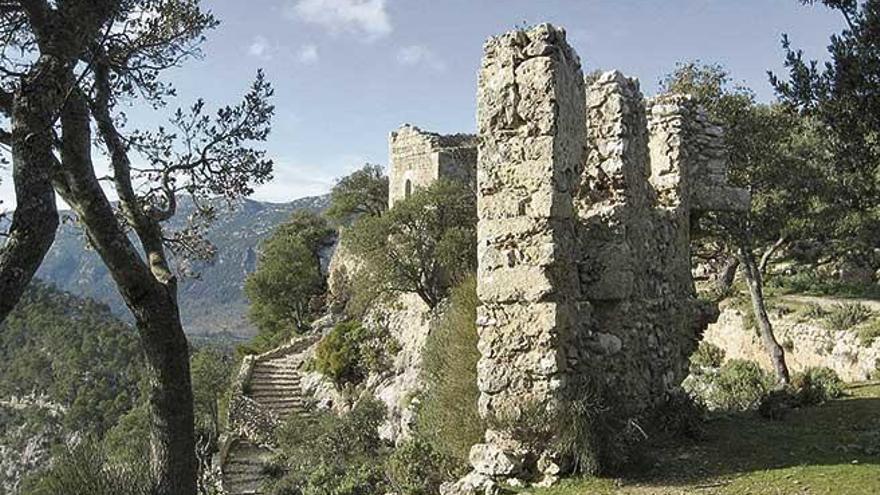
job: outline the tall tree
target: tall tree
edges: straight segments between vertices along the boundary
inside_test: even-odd
[[[418,189],[407,199],[399,201],[383,216],[363,216],[344,235],[342,240],[355,256],[366,264],[358,273],[375,294],[415,292],[430,308],[434,308],[457,282],[476,270],[476,198],[473,190],[458,182],[446,179],[440,179],[427,187]]]
[[[368,215],[381,216],[388,206],[388,194],[389,182],[381,167],[374,164],[365,164],[362,168],[339,180],[331,192],[331,203],[326,216],[339,221],[350,220],[359,215]]]
[[[260,333],[248,347],[252,351],[264,351],[281,344],[298,333],[307,330],[313,313],[312,301],[326,291],[326,284],[321,268],[320,250],[332,245],[334,233],[323,217],[309,211],[298,211],[293,214],[289,220],[277,228],[273,234],[263,242],[257,270],[246,278],[245,290],[250,303],[250,319],[258,326]]]
[[[821,191],[822,177],[816,171],[811,158],[815,150],[809,124],[776,105],[757,104],[753,93],[746,88],[731,84],[729,74],[722,66],[693,63],[679,64],[677,70],[661,81],[664,91],[691,94],[706,110],[710,116],[726,128],[725,138],[731,161],[730,180],[732,184],[748,189],[753,197],[750,209],[744,213],[715,213],[706,215],[699,223],[710,239],[720,242],[742,269],[749,293],[755,318],[766,350],[770,356],[780,382],[787,383],[789,379],[784,350],[775,337],[767,312],[763,289],[763,276],[756,253],[763,249],[766,254],[789,238],[796,237],[809,230],[810,220],[815,208],[817,193]]]
[[[841,13],[846,26],[840,33],[832,36],[828,50],[831,59],[823,64],[806,59],[802,50],[793,49],[789,37],[783,36],[783,46],[786,52],[785,64],[789,72],[787,80],[771,74],[771,81],[782,101],[803,115],[812,117],[823,126],[824,138],[831,152],[826,165],[831,190],[824,245],[832,247],[835,255],[852,258],[855,262],[880,264],[880,260],[871,258],[880,242],[880,0],[799,0],[804,4],[810,5],[820,3]]]
[[[175,90],[161,78],[166,70],[198,55],[206,31],[216,27],[217,21],[194,0],[20,0],[0,2],[0,33],[6,46],[0,57],[0,108],[11,120],[11,131],[3,131],[0,136],[11,149],[17,205],[6,244],[0,252],[0,318],[4,318],[21,294],[51,244],[58,221],[55,191],[71,206],[90,243],[104,261],[135,320],[149,375],[149,408],[151,416],[151,463],[160,495],[195,495],[197,470],[194,436],[193,402],[186,337],[180,321],[177,298],[177,277],[171,256],[209,256],[213,251],[199,234],[215,212],[204,204],[208,197],[219,195],[232,200],[251,193],[253,185],[270,179],[272,163],[249,144],[267,138],[273,107],[267,102],[273,91],[260,72],[243,102],[208,114],[202,101],[173,113],[169,127],[146,132],[126,129],[122,104],[138,101],[157,109],[165,106]],[[164,224],[176,214],[178,195],[190,196],[197,208],[186,229],[172,233]],[[98,178],[92,159],[94,123],[99,143],[110,158],[111,176]],[[118,209],[110,201],[102,184],[119,196]],[[129,232],[137,239],[138,247],[130,240]]]

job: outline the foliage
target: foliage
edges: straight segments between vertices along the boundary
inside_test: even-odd
[[[417,190],[407,199],[397,202],[394,207],[381,217],[364,216],[348,230],[343,240],[354,255],[366,264],[358,275],[378,294],[414,292],[431,308],[436,307],[451,287],[468,274],[475,271],[476,263],[476,209],[474,192],[465,185],[442,178],[426,188]]]
[[[477,363],[480,356],[477,346],[476,310],[479,303],[476,292],[476,278],[471,275],[452,290],[448,305],[436,327],[428,335],[423,354],[423,376],[427,385],[418,410],[418,431],[441,455],[455,459],[461,467],[467,466],[469,451],[472,445],[479,443],[485,430],[485,424],[478,414],[477,403],[479,392],[477,385]]]
[[[88,439],[78,445],[70,448],[52,463],[46,474],[38,480],[28,482],[33,486],[25,488],[23,492],[28,495],[54,495],[58,494],[73,495],[154,495],[153,482],[147,457],[142,456],[125,463],[115,462],[109,458],[105,449],[99,442]]]
[[[875,298],[880,299],[880,284],[861,284],[842,281],[813,269],[808,269],[789,275],[777,275],[768,281],[768,286],[786,293],[856,298]]]
[[[788,106],[820,123],[830,154],[826,164],[830,195],[829,214],[826,218],[825,241],[835,252],[848,258],[870,257],[873,250],[880,242],[880,87],[877,83],[880,72],[880,3],[876,0],[821,0],[822,4],[840,12],[847,24],[843,31],[832,36],[828,51],[831,59],[823,64],[805,58],[803,51],[792,48],[791,40],[783,35],[782,45],[786,52],[785,65],[788,70],[787,80],[771,74],[771,81],[780,97]],[[820,3],[817,0],[801,0],[806,4]]]
[[[0,326],[0,396],[22,396],[33,393],[67,409],[62,421],[64,430],[100,435],[112,427],[118,418],[133,406],[140,396],[139,384],[142,379],[143,360],[137,338],[132,328],[116,319],[105,306],[57,290],[35,279],[17,307]]]
[[[250,318],[260,328],[260,333],[251,345],[251,350],[258,352],[270,349],[286,341],[296,333],[306,330],[314,311],[313,300],[326,290],[319,253],[332,237],[333,233],[323,218],[314,213],[300,210],[296,212],[267,239],[263,243],[257,270],[245,280],[245,291],[251,303]]]
[[[847,330],[870,319],[873,315],[872,311],[864,305],[857,303],[846,303],[842,304],[835,304],[825,317],[826,321],[836,330],[841,331]]]
[[[371,164],[365,164],[362,168],[339,180],[331,192],[330,206],[326,214],[329,218],[339,221],[349,221],[361,215],[381,216],[387,209],[389,182],[382,169],[379,165]]]
[[[664,400],[650,415],[650,423],[653,427],[652,429],[676,438],[703,439],[705,432],[704,424],[707,414],[707,408],[684,390],[678,389],[667,394]]]
[[[692,373],[698,373],[705,368],[721,368],[725,357],[725,351],[719,347],[707,341],[701,341],[698,346],[696,351],[690,356],[690,367]]]
[[[207,442],[213,446],[221,434],[221,401],[227,399],[226,394],[231,382],[232,375],[235,371],[233,359],[229,354],[211,346],[206,346],[195,350],[192,355],[190,368],[194,398],[194,410],[196,417],[196,425],[197,433]]]
[[[758,407],[762,399],[773,387],[775,382],[772,376],[765,371],[755,362],[736,359],[731,359],[722,365],[716,373],[707,376],[708,384],[704,393],[700,397],[710,409],[725,411],[744,411],[754,409]]]
[[[857,329],[857,335],[861,346],[866,347],[870,347],[880,336],[880,320],[876,320],[868,324],[864,325]]]
[[[277,495],[365,495],[386,492],[386,487],[383,465],[388,450],[378,436],[378,428],[384,418],[384,405],[373,399],[363,399],[349,412],[339,417],[331,413],[320,413],[312,422],[296,415],[280,428],[277,438],[282,451],[277,461],[281,474],[270,483],[270,493]]]
[[[862,384],[851,389],[854,397],[832,401],[822,406],[792,410],[785,421],[767,421],[753,414],[722,415],[711,420],[711,434],[700,442],[656,436],[646,441],[640,448],[649,462],[636,465],[613,477],[588,477],[565,480],[550,488],[529,488],[513,491],[533,495],[679,495],[683,493],[711,493],[719,495],[740,495],[748,493],[803,494],[807,486],[811,492],[835,494],[872,495],[878,491],[876,434],[880,432],[880,422],[876,413],[880,397],[880,386]]]
[[[396,343],[384,327],[376,325],[365,325],[355,321],[348,321],[336,325],[319,343],[315,353],[314,364],[316,370],[332,379],[337,385],[358,384],[371,372],[380,372],[388,367],[387,358],[397,352]]]
[[[796,391],[801,405],[809,405],[820,404],[836,398],[840,398],[843,394],[844,384],[835,371],[825,367],[811,367],[793,375],[792,385]]]
[[[422,439],[417,438],[406,441],[396,448],[386,461],[385,470],[389,486],[393,493],[412,495],[433,495],[439,492],[440,485],[447,481],[460,472],[460,466],[456,465],[454,460],[439,453],[433,445]]]

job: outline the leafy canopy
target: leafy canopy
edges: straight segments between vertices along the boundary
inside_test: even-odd
[[[322,273],[319,252],[332,240],[333,232],[324,218],[312,212],[298,211],[263,243],[257,270],[245,280],[245,292],[251,303],[250,318],[260,328],[260,333],[254,345],[259,348],[270,348],[284,341],[296,333],[306,330],[313,312],[313,299],[325,292],[325,281]]]
[[[432,309],[439,303],[454,284],[476,269],[476,205],[474,192],[465,185],[455,181],[441,179],[426,188],[416,190],[409,198],[398,202],[384,216],[363,216],[346,234],[343,240],[354,255],[365,264],[359,275],[370,282],[366,285],[379,294],[412,292],[417,294]]]
[[[802,50],[792,48],[791,40],[784,35],[782,43],[786,52],[785,63],[788,72],[787,79],[771,74],[771,82],[784,103],[801,114],[815,119],[821,126],[821,133],[830,151],[827,161],[830,190],[829,209],[831,213],[825,226],[836,252],[859,257],[867,257],[880,242],[880,83],[880,0],[820,0],[827,7],[839,11],[846,21],[846,29],[832,36],[828,48],[830,59],[823,64],[806,58]],[[805,4],[821,3],[816,0],[800,0]]]
[[[371,164],[365,164],[362,168],[339,180],[331,191],[330,206],[326,214],[329,218],[339,221],[346,221],[360,215],[367,215],[380,216],[387,210],[388,200],[388,179],[379,165]]]

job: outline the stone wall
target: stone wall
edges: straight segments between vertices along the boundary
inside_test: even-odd
[[[578,56],[566,42],[564,31],[545,24],[490,39],[485,45],[478,92],[479,161],[477,170],[478,224],[479,367],[480,413],[494,426],[470,453],[474,472],[454,486],[445,486],[445,493],[483,493],[501,479],[552,482],[565,464],[548,439],[543,445],[523,437],[536,411],[551,419],[589,391],[598,393],[615,419],[636,421],[665,398],[686,376],[688,358],[705,327],[717,316],[717,308],[697,300],[690,269],[690,218],[692,211],[745,209],[748,205],[748,193],[725,185],[727,163],[721,133],[687,97],[669,96],[646,102],[636,80],[611,71],[585,89]]]
[[[439,178],[444,177],[462,181],[468,183],[473,183],[476,166],[476,143],[474,135],[460,134],[446,136],[423,131],[417,127],[405,125],[390,134],[389,143],[390,168],[389,173],[389,208],[397,201],[407,197],[407,191],[411,192],[420,187],[426,187]]]

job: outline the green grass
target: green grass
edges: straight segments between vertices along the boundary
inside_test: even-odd
[[[537,495],[574,495],[613,494],[617,495],[740,494],[812,494],[880,494],[880,382],[849,386],[847,397],[816,406],[793,411],[782,421],[765,420],[754,414],[716,417],[706,425],[707,437],[699,442],[684,442],[648,445],[638,466],[616,479],[598,479],[568,480],[553,488],[521,492]]]

